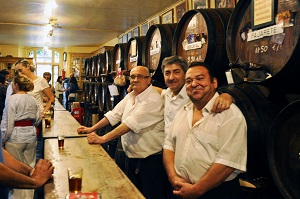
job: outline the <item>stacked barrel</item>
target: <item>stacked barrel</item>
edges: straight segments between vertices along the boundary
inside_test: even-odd
[[[300,34],[300,16],[297,12],[300,8],[298,0],[292,0],[287,3],[283,0],[274,1],[274,18],[285,12],[290,13],[289,23],[282,26],[284,33],[254,39],[253,34],[259,34],[263,28],[277,28],[280,24],[273,24],[262,27],[252,26],[253,7],[249,0],[239,0],[235,9],[197,9],[186,12],[178,24],[154,24],[148,30],[146,36],[128,38],[128,42],[116,44],[113,49],[87,59],[85,65],[87,82],[84,83],[84,100],[91,107],[97,106],[97,112],[103,114],[113,108],[127,93],[130,72],[135,66],[142,65],[149,68],[155,86],[165,87],[161,64],[165,56],[178,55],[186,59],[190,63],[194,61],[205,62],[212,66],[218,79],[220,93],[225,92],[231,94],[235,100],[236,105],[240,108],[246,118],[248,130],[248,157],[247,172],[239,177],[256,185],[256,188],[266,187],[270,184],[276,184],[278,189],[285,198],[300,198],[299,186],[300,182],[299,173],[300,164],[299,159],[300,144],[299,135],[299,124],[300,90],[297,77],[300,73],[299,60],[295,57],[300,50],[299,38]],[[125,77],[125,84],[119,86],[113,81],[121,76]],[[116,86],[119,93],[112,95],[108,88],[112,85]],[[120,153],[116,153],[116,159],[123,158]]]

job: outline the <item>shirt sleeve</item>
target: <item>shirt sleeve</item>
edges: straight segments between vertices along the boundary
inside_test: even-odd
[[[247,126],[244,118],[242,117],[234,116],[222,124],[222,128],[221,126],[222,131],[220,132],[219,143],[219,150],[215,162],[229,166],[238,169],[242,171],[246,171],[247,151]]]
[[[112,126],[113,126],[120,122],[122,117],[128,96],[124,96],[126,97],[118,103],[114,108],[113,110],[109,111],[104,115],[108,120]]]
[[[129,116],[123,121],[122,122],[128,126],[134,133],[139,133],[141,130],[146,128],[163,120],[163,110],[162,101],[160,95],[156,95],[158,96],[154,98],[149,97],[149,98],[142,101],[136,111]]]
[[[2,140],[2,142],[7,142],[11,136],[13,131],[15,119],[14,116],[13,99],[12,100],[10,96],[8,100],[8,101],[4,110],[3,116],[1,124]]]

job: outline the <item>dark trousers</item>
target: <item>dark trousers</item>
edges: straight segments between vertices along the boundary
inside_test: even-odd
[[[167,183],[168,185],[167,176],[164,167],[162,158],[162,154],[156,154],[143,159],[129,158],[126,159],[126,174],[132,182],[140,191],[147,199],[167,199]]]
[[[224,182],[218,186],[204,194],[204,195],[198,198],[199,199],[240,199],[242,198],[241,193],[239,181],[238,177],[235,178],[235,179],[228,181]]]

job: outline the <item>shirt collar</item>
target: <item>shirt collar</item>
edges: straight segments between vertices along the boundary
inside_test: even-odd
[[[186,92],[186,88],[185,83],[184,85],[178,94],[179,95],[175,95],[178,97],[185,98],[187,96]],[[173,93],[171,89],[169,88],[167,88],[166,92],[166,96],[167,95],[172,98]]]
[[[151,86],[153,85],[149,85],[145,90],[136,96],[135,95],[135,99],[139,101],[140,102],[149,97],[149,95],[151,92],[153,87]],[[134,98],[133,92],[130,93],[132,98]]]
[[[216,92],[209,102],[208,102],[202,110],[202,114],[203,114],[207,113],[212,114],[211,110],[213,106],[215,99],[220,95]],[[193,104],[191,101],[184,106],[185,110],[193,110]]]

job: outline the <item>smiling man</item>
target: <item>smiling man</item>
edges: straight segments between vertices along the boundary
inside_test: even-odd
[[[167,198],[165,189],[166,175],[162,160],[162,149],[164,138],[163,104],[160,94],[151,86],[151,78],[147,67],[137,66],[130,71],[130,84],[133,91],[126,95],[115,107],[112,111],[107,112],[99,122],[90,128],[83,126],[78,127],[78,133],[88,133],[87,138],[89,143],[94,143],[101,144],[118,137],[121,136],[121,140],[122,146],[127,157],[126,174],[129,178],[147,199],[163,199]],[[99,136],[95,133],[91,133],[109,124],[113,126],[119,123],[120,121],[122,123],[111,131],[103,136]]]
[[[232,103],[228,109],[220,113],[213,113],[211,110],[215,100],[219,95],[216,91],[218,83],[210,66],[202,62],[193,62],[187,71],[185,79],[186,93],[191,101],[179,110],[171,124],[165,142],[163,155],[164,163],[168,176],[170,182],[174,190],[173,193],[183,199],[209,199],[213,198],[224,199],[240,199],[238,174],[246,171],[247,149],[247,128],[245,118],[239,109]]]

